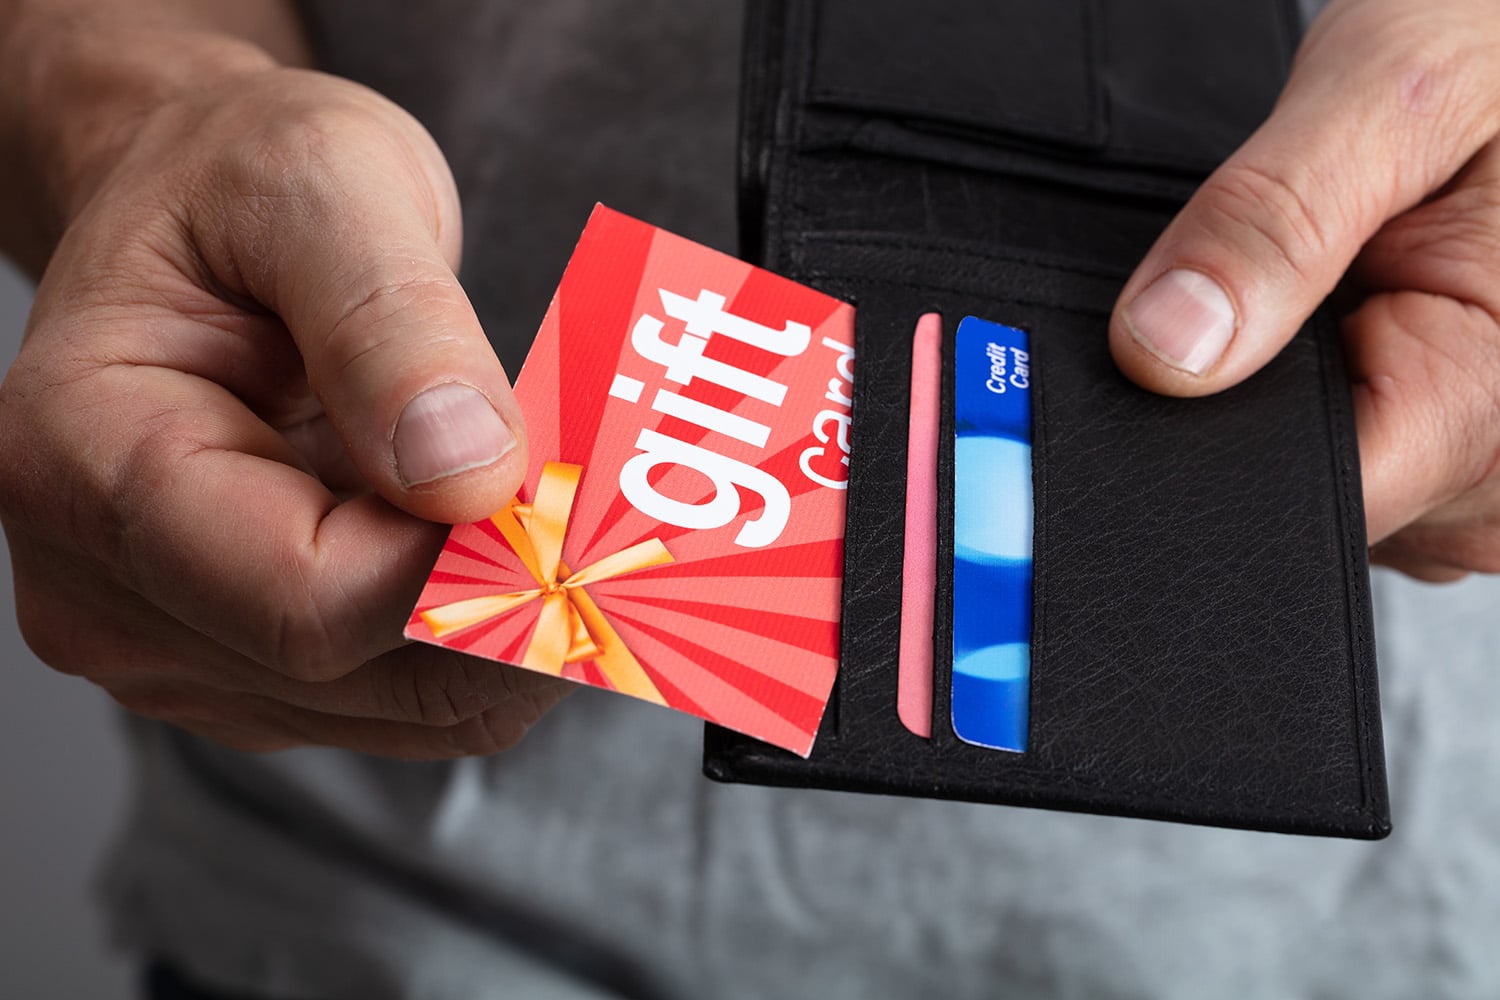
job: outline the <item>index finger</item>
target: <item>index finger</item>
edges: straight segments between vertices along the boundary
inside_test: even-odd
[[[300,467],[301,460],[284,439],[224,389],[194,376],[154,366],[118,364],[34,398],[38,405],[22,422],[35,431],[26,443],[29,457],[49,470],[48,477],[20,476],[22,495],[10,504],[31,527],[53,537],[67,537],[105,563],[119,581],[180,621],[261,664],[301,680],[330,680],[404,643],[400,631],[447,529],[404,514],[373,494],[339,502],[322,483]]]

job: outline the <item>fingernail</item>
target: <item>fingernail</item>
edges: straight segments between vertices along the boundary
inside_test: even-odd
[[[1194,375],[1201,375],[1210,370],[1223,354],[1235,331],[1235,310],[1228,296],[1218,283],[1200,272],[1175,268],[1161,276],[1143,291],[1125,310],[1123,318],[1134,339],[1166,364]]]
[[[448,383],[426,390],[408,403],[397,424],[393,442],[399,476],[406,486],[420,485],[493,463],[515,448],[515,437],[484,395],[466,384]]]

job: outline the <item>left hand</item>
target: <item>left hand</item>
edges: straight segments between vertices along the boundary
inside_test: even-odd
[[[1309,32],[1284,93],[1267,123],[1209,179],[1150,251],[1123,292],[1111,323],[1111,346],[1120,369],[1145,388],[1173,395],[1198,396],[1222,390],[1248,377],[1277,353],[1346,274],[1359,304],[1343,321],[1354,394],[1372,559],[1426,580],[1452,580],[1472,571],[1500,572],[1500,19],[1491,5],[1464,0],[1334,0]]]
[[[455,275],[461,246],[459,195],[438,145],[408,113],[351,81],[282,66],[237,39],[120,16],[32,31],[33,79],[56,80],[14,113],[29,127],[4,128],[6,99],[23,92],[0,84],[0,150],[7,135],[36,137],[16,150],[57,195],[54,226],[63,235],[50,255],[19,355],[0,388],[0,515],[13,558],[18,625],[39,659],[61,672],[90,679],[131,710],[246,752],[316,744],[402,758],[440,758],[507,750],[574,686],[559,679],[404,641],[400,632],[447,531],[442,524],[482,519],[513,496],[527,467],[523,422],[508,382]],[[0,184],[0,223],[13,193]]]

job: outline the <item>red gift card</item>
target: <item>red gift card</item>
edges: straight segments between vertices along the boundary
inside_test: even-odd
[[[525,485],[516,500],[487,520],[454,528],[406,629],[409,637],[665,704],[806,756],[810,751],[836,672],[853,354],[853,310],[849,305],[599,205],[581,237],[515,387],[527,423],[531,459]]]

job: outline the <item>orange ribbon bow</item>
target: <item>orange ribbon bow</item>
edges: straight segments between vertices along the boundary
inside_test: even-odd
[[[490,518],[538,584],[535,589],[463,600],[419,612],[436,639],[477,624],[541,597],[543,604],[521,665],[529,669],[560,676],[565,664],[593,660],[615,689],[658,704],[666,704],[663,696],[583,586],[674,560],[662,542],[655,537],[603,558],[574,573],[561,561],[561,550],[582,470],[578,465],[550,462],[545,463],[532,504],[512,502]]]

